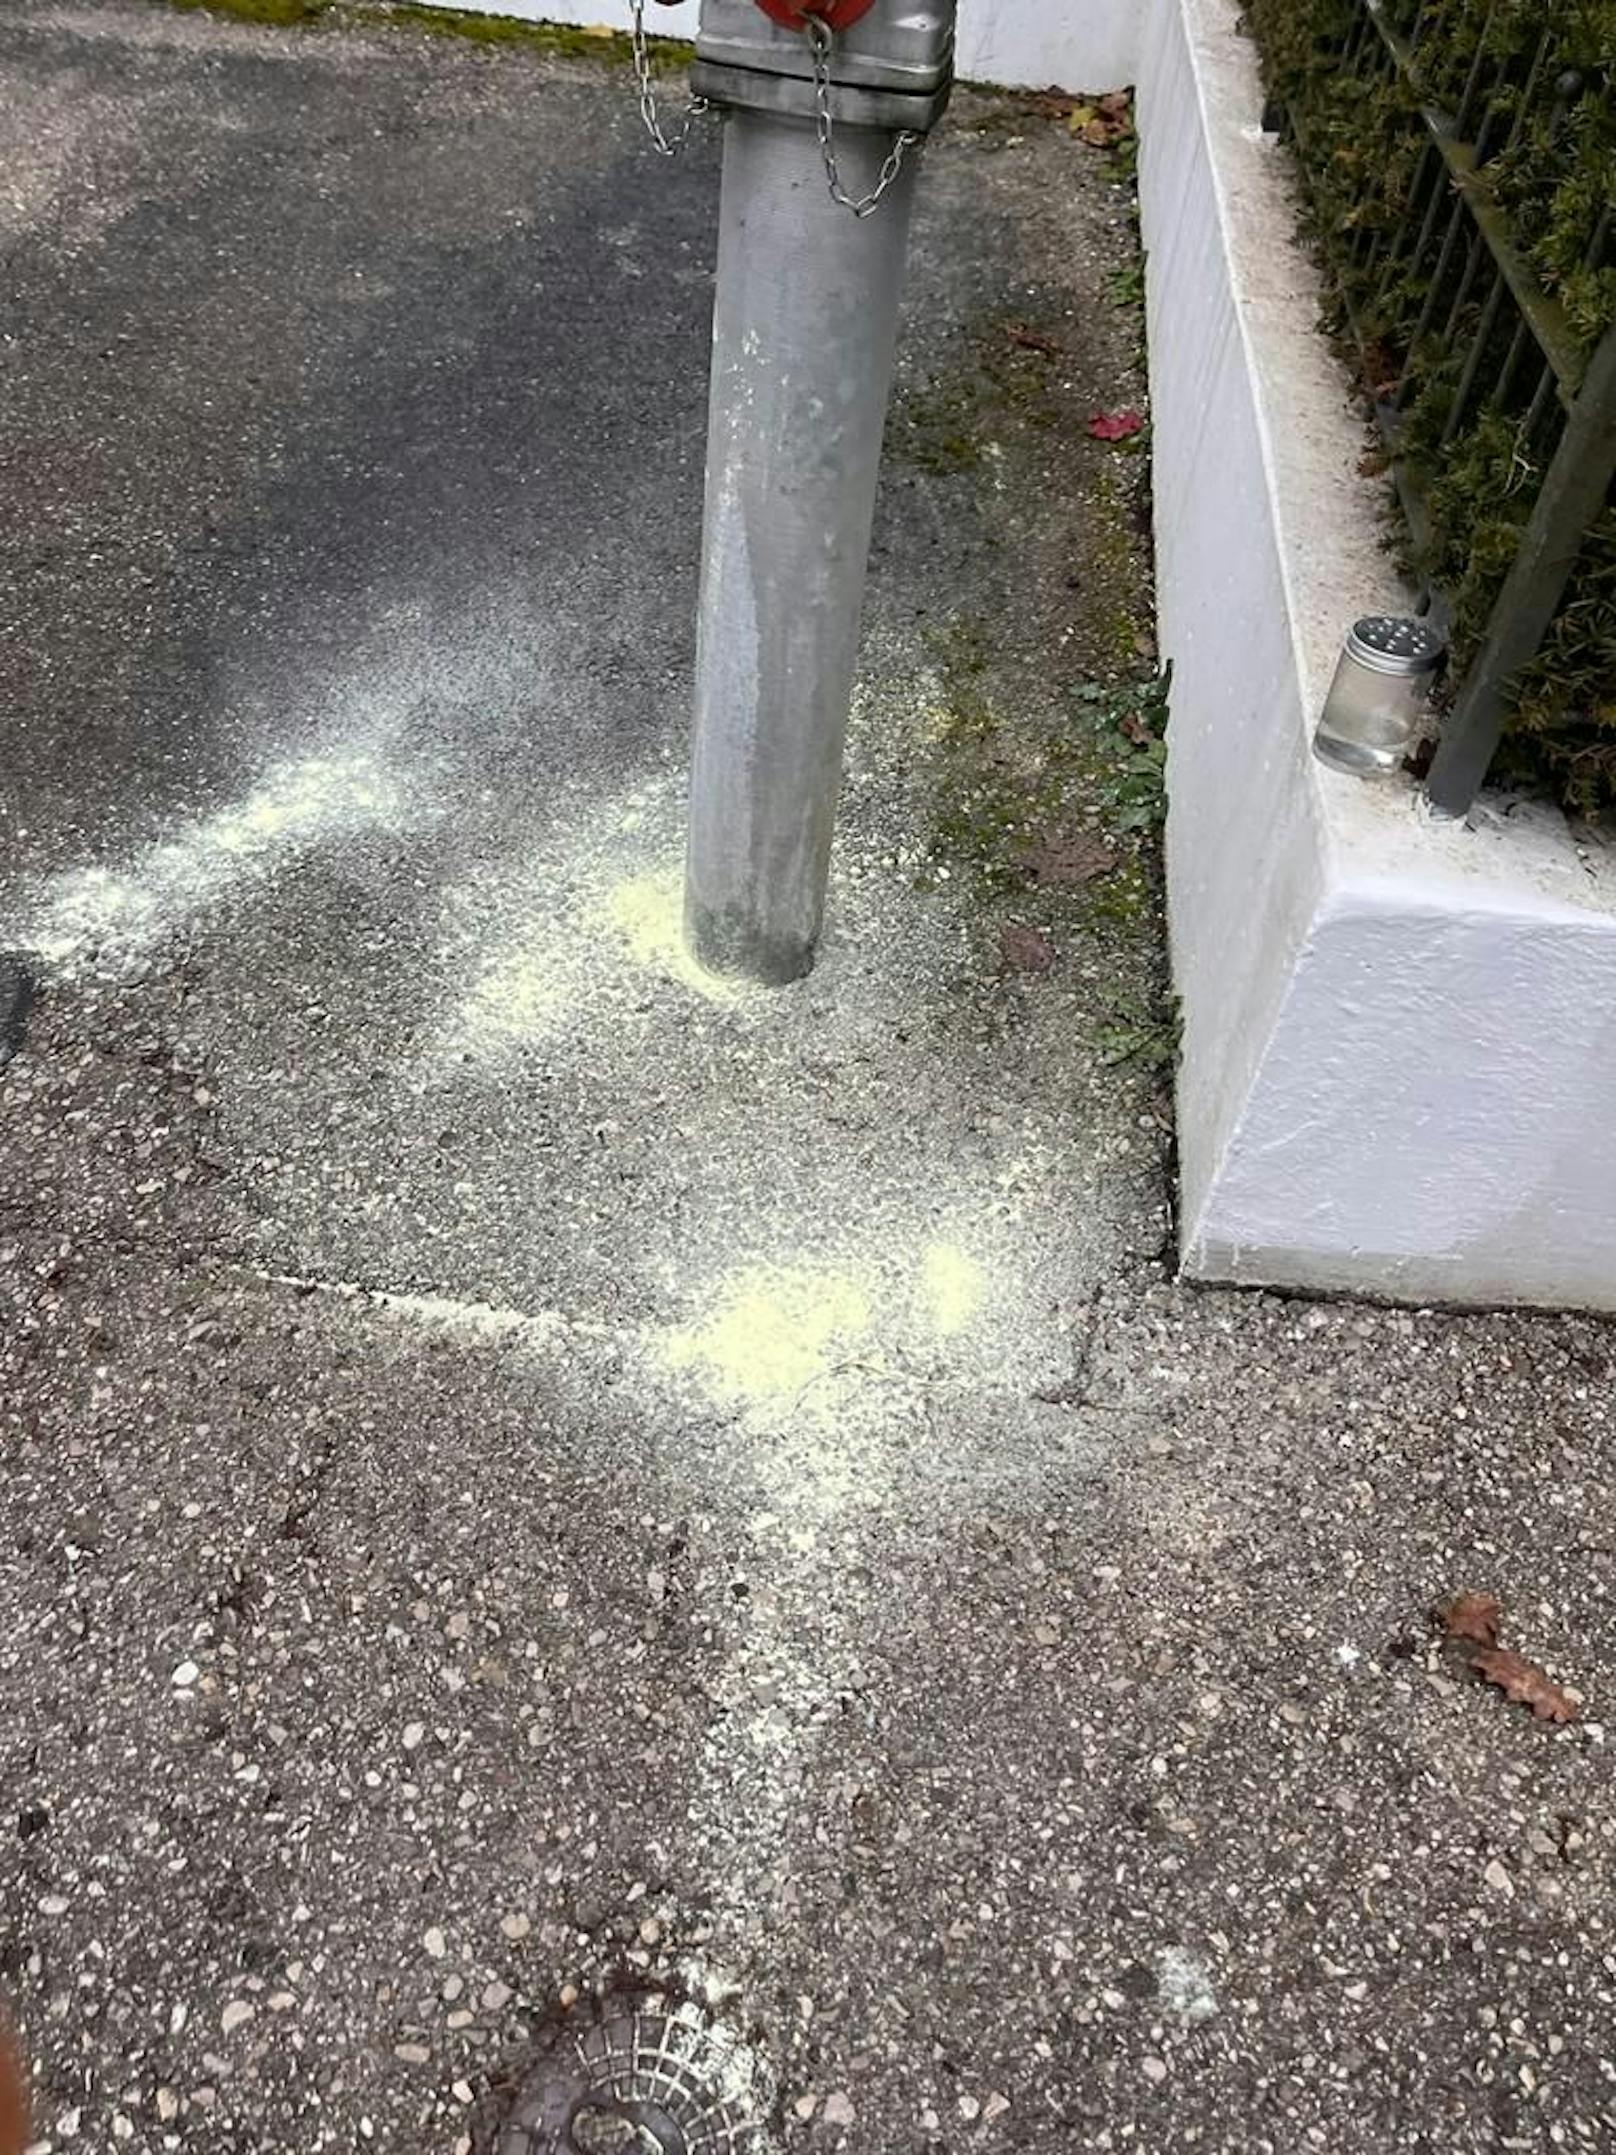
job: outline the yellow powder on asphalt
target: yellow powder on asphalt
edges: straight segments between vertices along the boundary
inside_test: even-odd
[[[928,1313],[936,1332],[943,1337],[954,1337],[966,1329],[978,1314],[986,1294],[986,1276],[980,1264],[954,1243],[932,1244],[925,1253],[922,1268],[922,1282]]]
[[[642,967],[657,971],[717,1003],[733,1003],[739,998],[736,986],[704,969],[689,952],[684,938],[682,878],[678,869],[635,876],[616,885],[606,895],[605,915],[626,944],[631,957]]]
[[[550,1032],[564,1017],[569,1005],[568,982],[546,948],[514,947],[501,954],[482,972],[463,1011],[462,1024],[473,1038],[501,1037],[514,1040],[538,1038]]]
[[[95,867],[63,873],[48,889],[39,919],[21,938],[33,952],[52,963],[68,965],[91,948],[135,953],[161,942],[187,921],[210,910],[246,877],[268,875],[289,856],[378,827],[397,827],[406,806],[402,785],[373,754],[358,750],[291,761],[271,768],[243,801],[216,811],[134,856],[120,869]]]
[[[740,988],[702,968],[689,953],[683,937],[681,871],[677,864],[626,878],[589,896],[577,910],[540,904],[503,941],[482,968],[461,1015],[460,1037],[475,1040],[537,1040],[577,1020],[578,1014],[639,993],[637,972],[656,973],[721,1006],[739,1001]],[[638,816],[624,816],[621,827],[630,829]]]
[[[812,1267],[757,1266],[728,1280],[710,1316],[691,1328],[663,1336],[662,1356],[671,1368],[699,1369],[719,1394],[754,1403],[794,1394],[834,1372],[855,1342],[870,1328],[871,1312],[865,1292],[848,1275]]]
[[[275,768],[239,807],[219,813],[198,830],[194,843],[228,853],[253,854],[279,842],[317,833],[334,821],[346,825],[383,821],[396,810],[396,790],[390,778],[367,753],[353,753],[323,758],[317,757]]]

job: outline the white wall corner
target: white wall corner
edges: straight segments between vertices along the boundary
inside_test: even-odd
[[[1186,1233],[1185,1262],[1198,1277],[1365,1292],[1404,1300],[1616,1306],[1616,1009],[1616,920],[1465,908],[1445,892],[1421,904],[1409,893],[1368,886],[1333,893],[1296,960],[1279,1018],[1214,1182]]]

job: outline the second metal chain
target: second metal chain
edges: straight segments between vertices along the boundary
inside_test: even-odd
[[[834,41],[833,32],[823,20],[811,14],[804,17],[804,27],[812,58],[817,136],[831,198],[861,220],[873,213],[901,172],[906,152],[921,139],[907,130],[898,133],[871,192],[856,199],[843,187],[835,149],[831,98],[832,88],[830,64]]]
[[[874,188],[861,198],[851,195],[843,185],[835,146],[831,69],[834,34],[828,24],[815,14],[804,14],[803,23],[811,54],[817,140],[831,198],[861,220],[874,212],[900,174],[906,154],[921,138],[910,131],[899,131],[881,167]],[[685,148],[694,121],[710,109],[707,99],[695,95],[688,102],[675,132],[669,135],[662,123],[645,23],[645,0],[631,0],[633,61],[641,117],[655,151],[670,158]]]
[[[691,97],[684,111],[677,130],[671,137],[664,131],[659,113],[650,51],[644,23],[645,0],[632,0],[632,54],[639,95],[639,109],[653,147],[661,156],[672,157],[685,148],[694,120],[709,110],[708,101],[700,97]]]

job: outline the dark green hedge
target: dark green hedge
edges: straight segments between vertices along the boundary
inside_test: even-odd
[[[1491,139],[1513,138],[1486,162],[1486,184],[1510,221],[1516,244],[1586,350],[1616,318],[1616,243],[1609,231],[1616,175],[1616,0],[1428,0],[1419,13],[1417,93],[1393,75],[1366,86],[1341,57],[1362,16],[1363,0],[1246,0],[1272,92],[1292,115],[1305,178],[1306,219],[1341,301],[1341,321],[1371,392],[1407,372],[1408,388],[1400,446],[1427,494],[1433,530],[1420,565],[1453,606],[1456,678],[1484,627],[1536,494],[1545,453],[1515,408],[1476,410],[1451,440],[1442,441],[1478,301],[1463,309],[1453,343],[1414,339],[1428,290],[1429,254],[1419,274],[1391,281],[1363,266],[1372,240],[1397,232],[1426,142],[1416,100],[1457,111],[1479,58],[1489,79],[1505,63],[1485,121]],[[1522,680],[1499,774],[1548,785],[1569,807],[1587,812],[1616,807],[1616,507],[1589,537],[1567,601],[1538,661]],[[1537,86],[1564,84],[1565,95],[1525,95],[1535,61]],[[1391,0],[1391,19],[1417,11]]]

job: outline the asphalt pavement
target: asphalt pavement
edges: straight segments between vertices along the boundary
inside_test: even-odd
[[[1172,1269],[1170,1038],[1155,839],[1148,470],[1138,439],[1092,418],[1146,409],[1127,162],[1046,100],[964,93],[927,155],[824,958],[810,982],[765,994],[698,975],[676,933],[718,157],[711,127],[677,163],[652,157],[616,57],[481,43],[396,23],[278,29],[130,0],[11,0],[0,22],[0,1458],[0,1976],[32,2075],[37,2149],[485,2151],[544,2044],[648,1994],[715,2031],[753,2151],[1360,2155],[1604,2147],[1616,2132],[1610,1327],[1589,1318],[1393,1310],[1196,1290]],[[1460,1586],[1499,1594],[1509,1642],[1579,1694],[1576,1720],[1540,1722],[1441,1648],[1429,1611]]]

